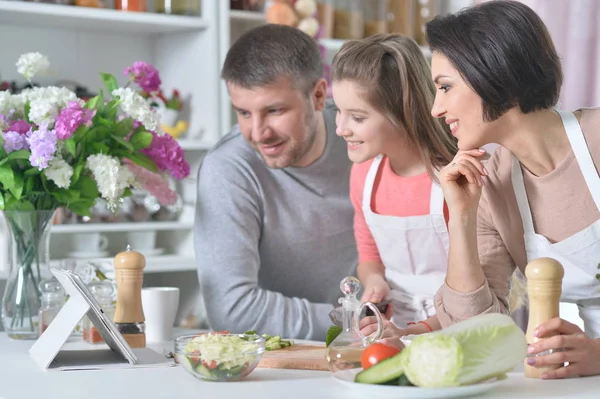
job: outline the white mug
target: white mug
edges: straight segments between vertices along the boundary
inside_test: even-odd
[[[135,251],[146,250],[150,250],[155,249],[156,243],[156,231],[135,231],[127,233],[127,244],[131,245],[131,249]]]
[[[176,287],[147,287],[142,289],[142,304],[145,320],[145,333],[147,342],[157,342],[170,341],[172,338],[172,333],[179,304],[180,289]]]
[[[77,234],[73,236],[73,246],[75,251],[82,252],[101,252],[107,250],[109,242],[107,237],[99,233],[84,233],[82,234]]]

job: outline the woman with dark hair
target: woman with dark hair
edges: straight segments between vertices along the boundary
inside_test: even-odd
[[[557,318],[536,326],[536,336],[544,339],[529,346],[529,353],[540,355],[528,358],[528,363],[537,367],[559,366],[554,370],[545,372],[542,378],[559,378],[576,375],[600,375],[600,283],[596,277],[600,260],[600,180],[597,169],[600,161],[600,108],[589,108],[568,112],[555,109],[562,83],[561,65],[548,31],[538,15],[524,4],[513,1],[493,1],[480,4],[446,16],[439,16],[427,24],[427,37],[432,50],[432,76],[437,89],[432,115],[447,122],[458,141],[459,152],[450,164],[441,170],[439,177],[450,214],[449,228],[450,242],[448,270],[445,283],[437,293],[435,303],[438,317],[443,327],[482,313],[498,312],[507,313],[511,310],[509,296],[515,297],[515,287],[510,278],[518,267],[522,272],[529,261],[542,257],[555,258],[565,269],[561,301],[576,304],[585,327],[585,333],[576,325]],[[479,148],[490,143],[501,144],[485,165],[481,162],[486,154]]]

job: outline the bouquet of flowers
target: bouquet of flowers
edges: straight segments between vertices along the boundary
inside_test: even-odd
[[[0,92],[0,204],[10,229],[12,240],[11,274],[3,298],[2,319],[10,336],[28,335],[33,327],[39,303],[39,290],[40,270],[48,261],[48,236],[53,214],[57,208],[64,207],[79,215],[90,216],[90,209],[99,198],[103,198],[112,210],[116,210],[119,202],[135,188],[142,188],[169,206],[177,197],[166,180],[167,174],[178,180],[189,176],[190,168],[177,141],[161,131],[159,116],[151,106],[153,99],[160,91],[161,80],[155,67],[145,62],[137,62],[123,72],[129,78],[126,87],[120,87],[112,74],[100,73],[107,95],[101,89],[98,95],[85,103],[71,91],[62,87],[32,87],[14,95],[8,91]],[[35,74],[50,67],[48,59],[39,53],[28,53],[21,56],[16,64],[18,72],[30,82]],[[150,98],[145,98],[139,92],[150,93]],[[130,88],[131,84],[137,84],[139,89]]]
[[[101,89],[97,96],[84,103],[68,89],[56,87],[36,87],[14,94],[0,91],[0,128],[2,144],[0,148],[0,210],[48,210],[63,206],[80,215],[87,215],[98,197],[104,198],[113,209],[122,197],[130,194],[130,189],[141,185],[135,174],[147,176],[149,171],[156,174],[151,191],[157,191],[156,180],[164,172],[179,180],[189,175],[190,169],[182,150],[172,137],[161,132],[158,114],[150,107],[150,101],[128,86],[134,81],[147,93],[159,93],[161,82],[156,68],[144,62],[138,62],[124,71],[131,78],[126,87],[119,87],[114,76],[106,73],[100,74],[110,97],[107,102]],[[18,70],[29,80],[39,71],[49,67],[47,58],[38,53],[23,54],[17,63]]]

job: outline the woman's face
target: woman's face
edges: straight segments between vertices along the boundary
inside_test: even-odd
[[[436,118],[444,118],[446,123],[450,126],[452,133],[458,140],[458,149],[463,150],[468,150],[480,147],[491,142],[491,124],[484,121],[483,116],[482,100],[479,96],[462,78],[451,62],[444,56],[435,50],[432,57],[432,78],[436,86],[436,92],[435,101],[431,113]]]

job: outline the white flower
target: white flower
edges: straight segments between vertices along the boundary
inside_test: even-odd
[[[19,95],[13,95],[12,104],[15,108],[19,107],[20,113],[23,113],[24,105],[28,100],[30,103],[30,111],[28,117],[33,123],[40,124],[45,123],[49,126],[52,127],[61,109],[67,106],[70,101],[77,101],[83,106],[84,102],[78,98],[73,91],[63,87],[47,86],[49,87],[37,87],[23,90]]]
[[[17,71],[22,75],[29,81],[39,72],[43,72],[49,69],[50,64],[48,58],[37,52],[32,52],[30,53],[26,53],[21,55],[16,63]]]
[[[141,122],[147,131],[153,131],[160,135],[164,134],[159,127],[159,117],[157,113],[151,109],[146,99],[130,88],[119,88],[110,93],[114,96],[120,98],[119,108],[130,117]]]
[[[123,194],[125,189],[131,186],[135,185],[135,177],[127,167],[121,164],[118,158],[102,154],[96,154],[88,157],[86,163],[86,167],[91,170],[102,198],[106,200],[109,208],[114,210],[117,207],[117,203]]]
[[[6,116],[10,115],[14,111],[18,116],[22,116],[25,102],[19,95],[14,95],[7,91],[0,91],[0,114]]]
[[[50,127],[54,125],[56,118],[59,113],[59,109],[56,104],[51,101],[44,99],[40,99],[31,102],[30,105],[29,120],[37,125],[42,125],[44,124]]]
[[[53,181],[58,187],[63,188],[69,188],[71,183],[71,178],[73,174],[73,168],[63,159],[57,156],[50,160],[48,167],[44,171],[47,178]]]

